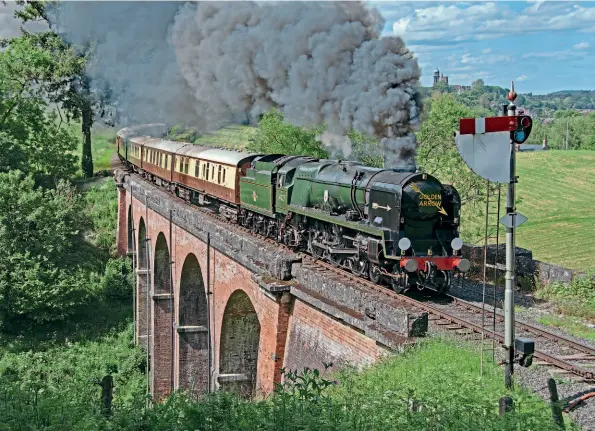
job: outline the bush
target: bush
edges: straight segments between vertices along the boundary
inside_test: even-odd
[[[115,259],[110,259],[107,263],[104,275],[102,281],[102,289],[105,296],[110,299],[129,299],[132,297],[133,287],[133,272],[131,260],[127,258],[119,258]]]
[[[59,182],[55,189],[46,190],[36,187],[31,175],[25,176],[16,170],[0,175],[0,258],[0,324],[6,324],[12,321],[27,319],[37,322],[63,319],[72,313],[76,307],[86,303],[93,294],[95,283],[93,276],[89,276],[82,268],[72,264],[82,207],[78,195],[72,186],[65,182]]]
[[[89,233],[88,238],[91,243],[103,250],[111,252],[115,251],[117,223],[117,193],[114,181],[111,179],[100,185],[92,187],[85,193],[85,213],[91,223],[92,232]]]
[[[570,316],[586,319],[595,322],[595,270],[591,270],[584,276],[575,278],[569,284],[559,283],[552,283],[537,291],[536,297],[549,300],[553,302],[558,312]]]

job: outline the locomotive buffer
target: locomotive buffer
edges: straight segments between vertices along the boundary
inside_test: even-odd
[[[489,181],[500,183],[507,183],[506,215],[499,220],[506,228],[506,261],[504,310],[505,316],[505,336],[504,347],[507,353],[505,363],[505,383],[507,388],[511,388],[514,362],[518,361],[521,366],[530,366],[534,347],[533,341],[528,339],[514,339],[514,296],[515,274],[515,229],[527,220],[525,216],[517,212],[515,207],[516,161],[517,145],[524,143],[531,132],[532,121],[529,116],[516,114],[514,82],[507,97],[510,102],[505,108],[501,117],[476,118],[464,118],[460,120],[460,128],[455,134],[458,149],[465,163],[477,174]],[[519,354],[515,356],[515,347]]]

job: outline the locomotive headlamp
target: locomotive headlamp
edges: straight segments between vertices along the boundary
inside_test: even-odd
[[[408,259],[405,263],[404,268],[409,272],[415,272],[418,268],[418,264],[417,260],[413,259]]]
[[[411,242],[408,238],[404,237],[405,238],[401,238],[398,243],[398,246],[400,250],[404,251],[408,250],[411,246]]]
[[[461,259],[458,264],[457,267],[461,272],[466,272],[470,269],[471,265],[470,261],[466,259]]]
[[[454,238],[451,242],[451,246],[453,250],[457,250],[457,251],[461,249],[463,245],[463,242],[461,238]]]

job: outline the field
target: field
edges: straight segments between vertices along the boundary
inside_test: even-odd
[[[519,178],[517,194],[520,201],[517,205],[517,210],[529,218],[527,222],[518,228],[516,241],[518,246],[532,250],[534,258],[571,268],[586,269],[595,264],[595,206],[593,200],[595,196],[595,151],[567,151],[551,150],[546,152],[526,153],[519,153],[517,174]]]
[[[257,129],[251,126],[235,125],[231,125],[216,131],[210,132],[203,135],[194,142],[195,144],[209,146],[244,150],[248,144],[251,137],[255,134]]]

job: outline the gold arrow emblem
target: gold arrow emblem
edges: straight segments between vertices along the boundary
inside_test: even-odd
[[[255,203],[257,199],[257,195],[255,191],[253,191],[252,196]]]
[[[438,213],[440,213],[446,216],[448,215],[446,211],[444,209],[440,204],[440,203],[433,199],[429,196],[423,193],[416,183],[410,183],[412,189],[420,195],[420,199],[423,199],[427,204],[427,206],[434,206],[438,208]]]
[[[382,206],[376,203],[372,203],[372,208],[375,209],[383,209],[390,212],[391,208],[388,204],[386,206]]]

